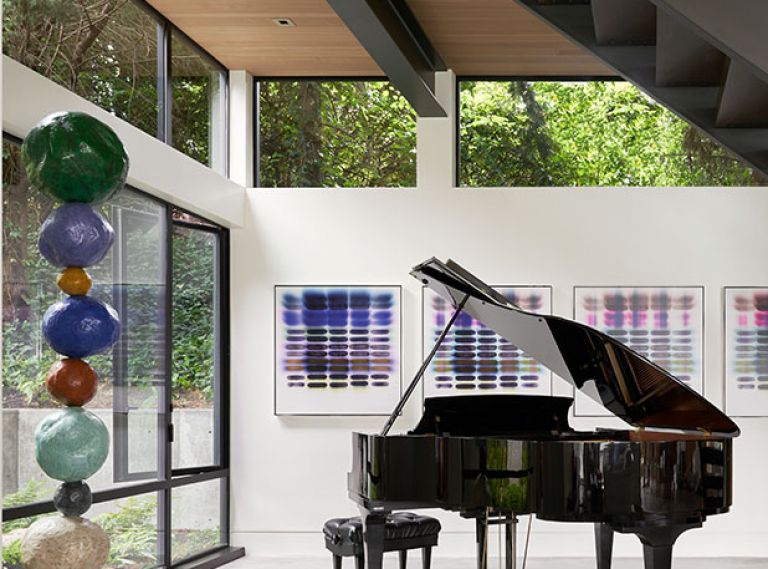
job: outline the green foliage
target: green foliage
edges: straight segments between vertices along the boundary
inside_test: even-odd
[[[3,569],[22,569],[22,559],[21,540],[14,540],[2,547],[2,551]]]
[[[174,395],[176,400],[184,391],[200,391],[208,401],[212,400],[214,384],[213,377],[215,362],[214,332],[215,320],[214,271],[215,237],[209,233],[176,227],[173,236],[173,300],[172,309],[174,330],[173,335],[173,354],[172,363]]]
[[[156,41],[156,20],[131,0],[96,0],[77,2],[62,0],[3,0],[3,52],[7,55],[151,134],[155,135],[157,131]]]
[[[298,82],[277,81],[261,83],[260,100],[261,144],[260,151],[261,185],[267,187],[414,187],[416,182],[416,139],[415,116],[409,104],[392,85],[386,82]]]
[[[124,567],[134,569],[154,567],[156,562],[157,540],[156,514],[157,504],[156,496],[129,497],[119,505],[116,511],[99,515],[94,519],[110,537],[111,546],[108,563],[110,568],[116,569]]]
[[[63,0],[3,0],[3,53],[152,135],[158,135],[157,20],[135,0],[93,0],[78,2]],[[204,164],[210,164],[212,110],[215,111],[214,99],[219,86],[220,72],[174,34],[172,51],[172,130],[174,147]]]
[[[29,480],[22,490],[3,496],[3,508],[26,505],[42,501],[49,498],[52,492],[48,482],[39,480]],[[35,516],[31,517],[2,522],[2,534],[8,534],[15,530],[27,528],[38,519],[46,516]]]
[[[739,186],[761,183],[761,178],[716,144],[627,82],[484,82],[461,82],[461,184],[466,186]]]

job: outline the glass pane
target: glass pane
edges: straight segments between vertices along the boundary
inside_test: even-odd
[[[122,0],[105,0],[98,2],[39,2],[17,1],[3,3],[3,53],[154,136],[157,132],[158,99],[157,88],[157,21],[134,2]]]
[[[160,403],[165,367],[163,352],[165,322],[162,301],[165,285],[162,243],[164,243],[164,208],[157,203],[127,188],[119,193],[101,209],[115,227],[117,240],[106,259],[88,270],[95,282],[91,294],[115,306],[121,312],[124,332],[115,350],[87,358],[100,377],[99,390],[87,407],[103,420],[113,438],[109,457],[101,470],[87,481],[93,490],[106,489],[128,480],[126,472],[141,472],[143,478],[156,479],[163,468],[158,459],[157,446],[164,438]],[[4,140],[3,145],[3,428],[3,491],[8,494],[23,492],[34,502],[50,497],[57,483],[45,476],[34,459],[33,434],[40,421],[60,406],[48,396],[44,380],[47,370],[60,357],[46,345],[41,332],[42,315],[49,306],[63,296],[55,284],[58,271],[41,256],[37,247],[37,237],[40,226],[54,205],[39,192],[29,188],[21,165],[18,145]]]
[[[485,81],[461,81],[460,86],[460,185],[473,187],[534,186],[736,186],[768,184],[767,180],[703,134],[627,82]]]
[[[171,56],[172,92],[172,138],[174,147],[189,156],[221,173],[225,172],[225,105],[223,83],[225,73],[197,48],[174,30],[172,34]]]
[[[172,561],[175,562],[205,551],[225,543],[222,539],[222,517],[221,498],[225,481],[220,479],[179,487],[172,490],[172,531],[171,535]]]
[[[93,505],[85,517],[99,524],[109,536],[111,544],[109,559],[104,569],[149,569],[158,566],[158,535],[157,513],[158,495],[153,493],[140,495],[120,500]],[[23,569],[21,562],[21,542],[28,527],[39,518],[58,516],[57,513],[2,522],[3,544],[3,569]],[[25,501],[14,495],[4,496],[4,506],[9,506],[18,501]]]
[[[260,83],[260,185],[266,187],[416,187],[416,123],[414,111],[396,88],[387,82],[340,81],[336,82],[313,82],[270,81]]]
[[[172,393],[174,436],[172,452],[174,468],[182,468],[212,465],[219,460],[215,455],[217,429],[215,423],[215,396],[218,385],[217,336],[218,234],[176,225],[173,229],[173,374]]]

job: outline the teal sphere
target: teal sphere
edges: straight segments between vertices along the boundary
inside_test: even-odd
[[[40,191],[62,202],[98,203],[107,199],[124,184],[128,173],[129,161],[120,139],[108,125],[87,114],[79,112],[60,112],[48,116],[35,125],[26,137],[22,146],[22,159],[31,185]]]
[[[81,407],[67,407],[44,418],[35,430],[35,456],[40,467],[51,478],[65,482],[77,482],[88,478],[99,470],[108,456],[109,436],[106,426],[96,415]]]

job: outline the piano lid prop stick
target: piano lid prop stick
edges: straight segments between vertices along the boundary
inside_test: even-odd
[[[417,373],[407,388],[405,393],[388,419],[379,436],[386,436],[404,407],[418,383],[423,376],[432,360],[445,338],[448,332],[461,312],[469,298],[466,294],[457,307],[455,311],[438,338],[429,355],[422,364]]]

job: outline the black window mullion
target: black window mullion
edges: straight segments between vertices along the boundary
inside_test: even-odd
[[[171,26],[167,20],[162,20],[157,26],[157,77],[158,115],[158,138],[168,144],[172,144],[172,123],[171,114],[172,96],[171,73]]]
[[[261,169],[260,165],[261,155],[261,107],[260,102],[261,82],[258,80],[253,80],[253,140],[254,148],[253,183],[254,187],[261,187],[260,179]]]
[[[162,406],[165,419],[165,439],[163,463],[163,472],[165,481],[171,481],[173,474],[172,459],[173,426],[172,419],[173,335],[172,303],[173,285],[173,230],[172,207],[166,204],[166,214],[165,219],[166,253],[165,326],[166,333],[165,344],[165,380],[162,392],[164,401]],[[162,531],[158,532],[162,537],[160,553],[164,566],[169,566],[172,559],[172,519],[172,490],[167,486],[161,493],[162,497],[158,504],[158,524]]]

